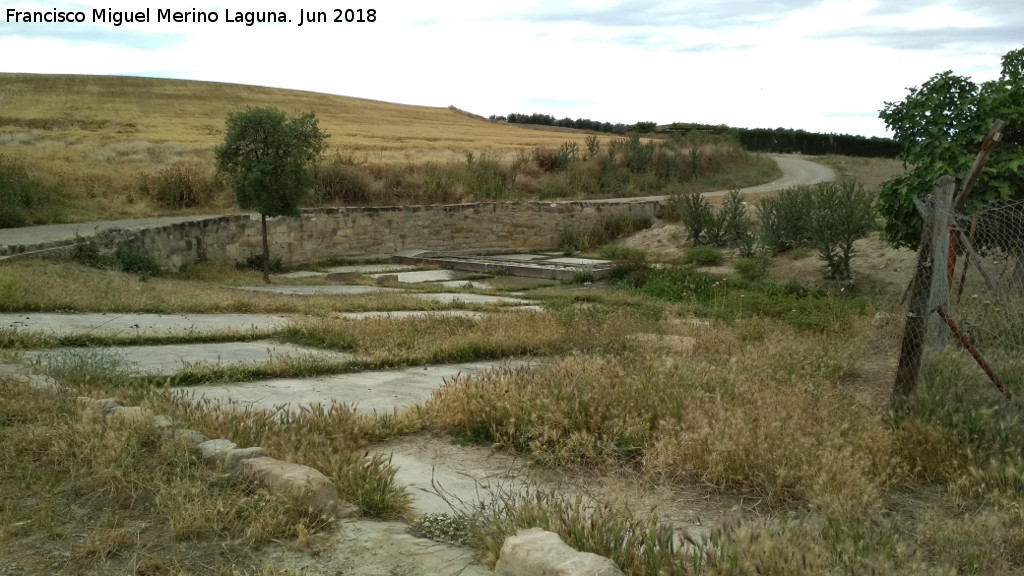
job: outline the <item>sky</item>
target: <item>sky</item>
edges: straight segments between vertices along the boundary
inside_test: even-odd
[[[1001,55],[1024,46],[1024,3],[1020,0],[877,1],[761,0],[682,1],[592,0],[587,2],[368,0],[362,4],[257,0],[231,5],[212,0],[96,3],[56,0],[48,4],[15,0],[0,0],[0,72],[129,75],[228,82],[305,90],[425,106],[454,106],[476,114],[541,113],[610,122],[690,122],[881,136],[889,135],[877,114],[887,102],[902,101],[908,89],[947,69],[981,82],[998,78]],[[81,12],[82,23],[23,22],[20,12]],[[217,22],[159,22],[159,10],[216,15]],[[149,21],[115,24],[109,14],[149,9]],[[271,12],[286,22],[246,25],[246,12]],[[300,10],[308,14],[324,13],[328,22],[300,22]],[[361,15],[374,22],[344,22]],[[106,9],[106,22],[93,12]]]

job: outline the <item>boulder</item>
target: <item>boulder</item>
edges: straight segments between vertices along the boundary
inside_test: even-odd
[[[210,439],[200,432],[193,429],[180,428],[175,430],[173,437],[177,440],[183,442],[193,449],[197,449],[203,443]]]
[[[224,454],[224,471],[229,474],[237,474],[241,461],[249,459],[268,456],[267,452],[262,447],[252,447],[248,448],[241,448],[230,450]]]
[[[205,462],[223,462],[225,456],[228,452],[237,448],[235,443],[225,439],[213,439],[198,444],[197,451],[200,458]]]
[[[577,551],[564,543],[558,535],[538,528],[519,531],[517,535],[508,537],[501,548],[500,557],[495,567],[495,574],[502,576],[623,576],[623,572],[610,560],[595,554]]]
[[[149,421],[151,414],[147,409],[137,406],[128,407],[124,406],[115,406],[105,413],[104,419],[107,424],[113,426],[132,426]]]
[[[123,402],[115,398],[99,399],[95,399],[88,397],[80,396],[75,399],[77,407],[84,412],[90,412],[102,416],[106,416],[114,407],[123,407]]]
[[[281,461],[268,457],[258,457],[242,460],[238,467],[240,476],[253,480],[273,493],[297,499],[303,504],[321,512],[341,517],[355,515],[356,510],[353,506],[345,504],[339,499],[336,487],[325,475],[315,469],[302,465]]]

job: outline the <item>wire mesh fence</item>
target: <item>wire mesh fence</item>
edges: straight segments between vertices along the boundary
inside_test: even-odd
[[[1007,397],[1021,388],[1024,371],[1024,200],[996,202],[967,213],[952,212],[937,202],[932,205],[938,226],[949,232],[935,235],[930,247],[931,271],[921,377],[925,382],[939,370],[948,372],[954,368],[963,386],[988,380],[994,388]],[[975,363],[973,370],[966,369]]]

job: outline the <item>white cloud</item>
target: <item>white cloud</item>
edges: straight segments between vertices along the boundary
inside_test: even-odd
[[[218,13],[219,22],[212,24],[155,23],[71,26],[0,23],[0,54],[16,54],[4,59],[4,71],[152,75],[276,86],[435,106],[454,105],[483,115],[536,112],[614,122],[703,122],[884,135],[877,111],[888,101],[903,99],[906,89],[945,69],[987,80],[997,75],[1000,55],[1019,46],[1024,35],[1024,5],[1015,0],[922,2],[787,0],[727,0],[715,2],[655,2],[635,0],[551,4],[547,2],[419,2],[391,0],[375,2],[376,23],[297,24],[298,9],[323,10],[333,19],[334,5],[316,1],[299,7],[260,0],[243,5],[250,11],[286,10],[293,23],[249,26],[225,23],[224,4],[195,5],[196,9]],[[66,9],[139,10],[136,4],[123,1],[96,6],[80,2],[65,3]],[[18,10],[53,10],[53,6],[24,3]]]

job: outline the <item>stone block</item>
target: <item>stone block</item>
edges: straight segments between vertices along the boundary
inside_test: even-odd
[[[264,457],[268,456],[267,452],[261,447],[251,447],[249,448],[240,448],[227,451],[224,455],[224,471],[229,474],[234,474],[238,473],[240,464],[242,461],[254,458]]]
[[[355,508],[339,499],[336,487],[325,475],[315,469],[302,465],[281,461],[268,457],[259,457],[244,460],[239,463],[239,474],[260,484],[272,493],[278,494],[297,499],[303,504],[321,512],[341,517],[356,515]]]
[[[500,557],[495,567],[495,574],[499,576],[623,576],[623,572],[609,559],[591,553],[579,552],[564,543],[558,535],[538,528],[519,531],[517,535],[508,537],[501,548]]]
[[[174,430],[181,425],[173,418],[167,415],[157,415],[152,419],[151,424],[152,429],[164,436],[172,434]]]
[[[149,421],[151,414],[147,409],[137,406],[128,407],[124,406],[115,406],[104,415],[104,419],[107,424],[113,426],[132,426]]]
[[[77,406],[80,410],[93,413],[101,416],[105,416],[114,408],[123,406],[123,402],[115,398],[99,399],[95,399],[88,397],[78,396],[75,400]]]
[[[209,440],[205,435],[198,431],[192,429],[180,428],[175,430],[173,436],[175,439],[183,442],[193,449],[197,449],[203,443]]]
[[[223,462],[225,456],[228,452],[237,448],[237,444],[225,439],[213,439],[200,443],[197,447],[197,452],[200,458],[205,462]]]

